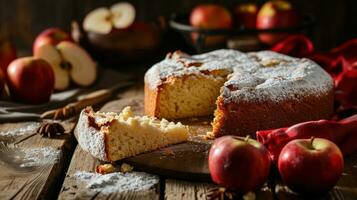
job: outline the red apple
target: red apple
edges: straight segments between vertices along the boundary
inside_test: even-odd
[[[344,165],[343,155],[338,147],[332,142],[328,140],[320,138],[310,139],[297,139],[292,141],[285,145],[280,154],[278,161],[278,168],[281,176],[286,185],[291,189],[296,192],[304,194],[313,194],[318,195],[327,192],[334,187],[342,174]]]
[[[287,1],[281,0],[276,0],[274,1],[269,1],[264,4],[260,10],[258,14],[256,24],[256,28],[261,29],[286,28],[290,28],[295,27],[299,25],[300,18],[298,13],[291,3]],[[269,45],[273,45],[290,35],[287,33],[264,33],[260,34],[259,33],[259,37],[262,42]]]
[[[48,102],[52,93],[54,89],[54,73],[50,64],[45,60],[32,57],[25,57],[14,60],[9,66],[7,70],[8,84],[10,92],[11,97],[16,100],[22,102],[34,104],[38,104]]]
[[[270,161],[269,154],[265,147],[256,140],[242,137],[232,136],[224,136],[215,140],[210,150],[208,163],[211,176],[212,179],[215,183],[242,193],[245,193],[249,191],[253,191],[258,189],[267,181],[270,169]]]
[[[224,7],[219,5],[211,4],[204,4],[196,6],[191,13],[190,18],[190,24],[196,27],[209,29],[220,28],[231,28],[232,26],[232,19],[229,11]]]
[[[234,9],[234,14],[237,26],[249,29],[255,29],[258,10],[258,6],[256,4],[252,3],[245,3],[243,4],[238,4]]]
[[[70,35],[66,32],[59,28],[48,28],[42,32],[37,36],[33,45],[33,53],[35,54],[39,47],[45,44],[49,44],[56,45],[61,42],[64,41],[68,41],[73,42],[73,40]]]
[[[205,29],[227,29],[232,28],[233,20],[229,10],[222,6],[214,4],[202,4],[195,7],[192,11],[190,15],[190,24],[194,27]],[[219,44],[225,41],[225,36],[207,36],[204,41],[206,45],[210,46]],[[197,40],[198,34],[194,32],[191,36],[194,42]]]
[[[0,39],[0,71],[1,69],[6,76],[6,74],[7,68],[10,63],[14,60],[16,59],[16,50],[15,48],[8,40]]]

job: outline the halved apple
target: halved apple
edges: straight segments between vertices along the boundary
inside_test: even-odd
[[[96,68],[96,64],[84,49],[83,49],[76,44],[66,41],[62,41],[56,47],[50,44],[46,44],[39,47],[34,56],[40,58],[44,59],[50,63],[54,71],[55,77],[55,90],[64,90],[68,88],[71,80],[80,86],[87,86],[91,85],[95,81],[97,74]]]
[[[70,67],[69,70],[69,74],[73,82],[81,86],[88,86],[92,84],[96,79],[97,72],[96,68],[96,64],[89,55],[86,51],[77,45],[69,42],[62,42],[57,45],[57,48],[62,55],[64,61],[68,63]]]
[[[130,3],[126,2],[121,2],[111,6],[110,8],[102,7],[95,9],[87,14],[83,21],[83,30],[101,34],[106,34],[110,33],[113,28],[124,29],[130,26],[134,22],[135,18],[135,8]]]

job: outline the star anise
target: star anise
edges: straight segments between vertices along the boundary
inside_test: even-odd
[[[210,200],[232,200],[237,198],[237,194],[231,191],[230,191],[223,187],[214,187],[216,188],[212,188],[207,191],[207,199]]]
[[[43,136],[43,137],[47,137],[51,138],[56,136],[57,135],[63,134],[66,131],[60,123],[52,122],[45,122],[37,129],[37,133]]]

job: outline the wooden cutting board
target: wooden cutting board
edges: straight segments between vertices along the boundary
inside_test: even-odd
[[[204,117],[206,118],[193,118],[180,120],[181,123],[189,126],[189,132],[191,136],[189,141],[184,143],[174,145],[164,148],[132,157],[123,160],[117,163],[125,162],[133,166],[136,171],[137,170],[164,176],[173,178],[197,181],[211,181],[208,166],[208,153],[212,141],[204,139],[203,137],[207,132],[211,130],[211,125],[210,125],[212,118]],[[143,101],[142,94],[131,98],[125,98],[110,102],[104,106],[101,110],[102,111],[120,112],[125,106],[131,106],[135,114],[143,115]]]

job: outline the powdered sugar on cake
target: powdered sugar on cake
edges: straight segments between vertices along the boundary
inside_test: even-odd
[[[85,151],[90,152],[96,157],[102,160],[108,160],[107,155],[105,149],[105,135],[99,131],[95,129],[95,127],[90,126],[88,114],[90,111],[86,112],[85,110],[81,112],[76,128],[74,132],[76,136],[77,140],[79,144]],[[104,120],[103,118],[99,118],[94,118],[99,121]],[[82,131],[85,130],[87,131]]]
[[[232,50],[218,50],[203,54],[190,56],[179,51],[173,53],[172,56],[167,56],[166,59],[158,63],[148,70],[145,76],[145,82],[148,83],[151,88],[154,89],[161,84],[165,80],[170,77],[181,77],[187,75],[205,75],[204,71],[205,72],[209,71],[222,70],[231,73],[234,67],[237,63],[239,59],[247,56],[240,52]],[[200,67],[194,66],[186,66],[192,63],[201,63]]]
[[[314,95],[324,94],[333,88],[333,83],[332,79],[322,68],[312,61],[304,58],[300,59],[269,51],[264,51],[248,53],[244,53],[234,50],[228,50],[222,49],[203,54],[191,56],[180,52],[169,54],[166,59],[153,66],[145,75],[145,81],[151,89],[155,89],[165,81],[168,77],[180,77],[190,75],[210,75],[210,72],[217,71],[223,71],[220,76],[227,74],[228,81],[222,86],[221,94],[225,102],[254,101],[258,101],[273,100],[278,102],[290,99],[299,98],[299,96]]]
[[[308,59],[301,59],[295,58],[269,51],[260,51],[262,52],[250,53],[247,55],[259,62],[259,67],[254,71],[247,72],[244,70],[245,66],[239,66],[235,68],[233,75],[226,83],[222,90],[222,95],[224,98],[225,102],[232,102],[247,101],[251,102],[258,101],[273,100],[277,102],[299,98],[299,96],[305,96],[312,95],[316,96],[327,93],[333,88],[333,83],[332,79],[322,68],[312,61]]]

